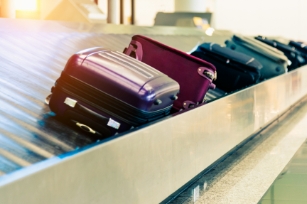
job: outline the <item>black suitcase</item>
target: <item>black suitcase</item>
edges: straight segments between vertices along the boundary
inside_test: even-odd
[[[291,39],[288,45],[293,47],[297,50],[301,52],[305,55],[307,55],[307,45],[305,43],[301,42],[293,41]]]
[[[227,95],[228,94],[224,91],[218,88],[214,88],[216,89],[209,89],[207,93],[206,94],[205,98],[205,102],[208,103],[221,98]]]
[[[256,39],[278,49],[278,50],[282,51],[291,62],[292,63],[288,66],[288,70],[290,71],[306,64],[306,60],[304,54],[296,50],[295,48],[277,41],[275,40],[271,40],[265,37],[261,36],[258,36],[254,38]]]
[[[215,65],[217,70],[218,76],[215,83],[218,88],[226,92],[231,92],[240,89],[244,88],[258,82],[260,78],[260,72],[262,68],[261,63],[254,59],[254,58],[226,47],[222,47],[218,44],[212,43],[203,43],[198,47],[196,51],[192,52],[191,55],[198,57],[207,61]]]
[[[235,34],[232,38],[226,41],[225,42],[226,46],[235,51],[240,52],[255,58],[257,60],[264,66],[261,70],[261,80],[265,80],[282,74],[288,72],[288,58],[284,54],[284,53],[279,50],[251,37],[244,36]]]

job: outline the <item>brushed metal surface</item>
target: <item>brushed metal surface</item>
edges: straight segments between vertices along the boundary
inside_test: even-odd
[[[39,203],[42,199],[46,203],[159,203],[168,196],[238,144],[255,132],[273,120],[307,94],[307,65],[297,70],[262,83],[208,104],[151,125],[80,152],[73,153],[52,158],[12,173],[7,176],[0,177],[0,203]],[[34,195],[33,186],[36,190]]]

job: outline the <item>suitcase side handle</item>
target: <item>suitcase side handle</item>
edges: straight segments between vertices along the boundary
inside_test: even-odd
[[[212,70],[205,67],[199,67],[197,71],[199,75],[203,77],[208,79],[210,82],[209,88],[211,89],[215,89],[216,87],[214,83],[213,84],[214,79],[215,81],[217,77],[217,72],[215,71],[214,73]]]
[[[132,57],[140,61],[142,61],[143,53],[142,44],[140,42],[133,40],[132,39],[129,45],[127,49],[126,47],[123,52],[123,53]]]

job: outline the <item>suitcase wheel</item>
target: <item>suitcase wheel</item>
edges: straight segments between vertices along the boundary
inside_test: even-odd
[[[183,104],[184,109],[192,108],[195,107],[196,104],[194,102],[190,101],[185,101]]]
[[[154,105],[160,105],[162,102],[162,100],[158,99],[157,98],[154,102]]]
[[[173,95],[169,98],[172,100],[177,100],[178,98],[178,96],[177,95]]]

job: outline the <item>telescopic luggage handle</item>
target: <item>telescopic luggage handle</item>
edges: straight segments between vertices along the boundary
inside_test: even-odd
[[[131,40],[130,44],[129,44],[128,48],[125,48],[123,52],[123,53],[128,55],[138,60],[142,61],[143,53],[142,45],[141,43],[134,40]]]

